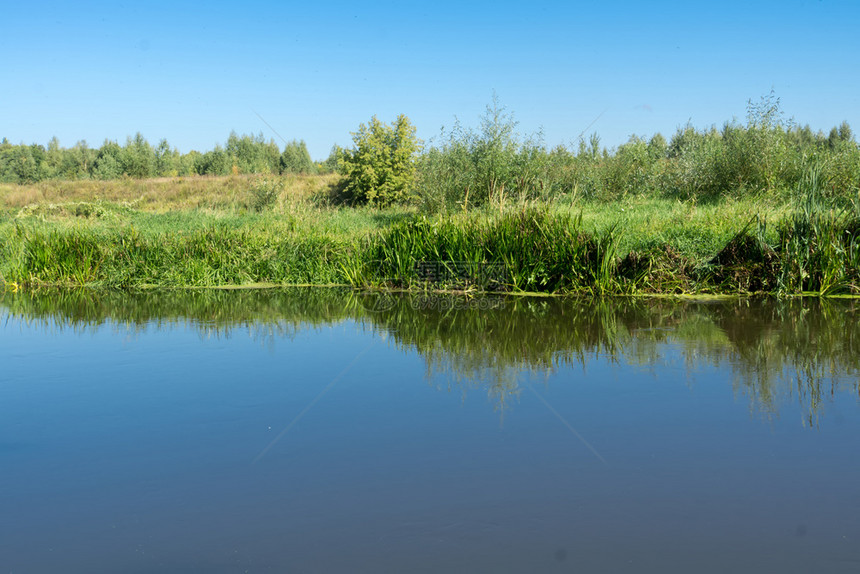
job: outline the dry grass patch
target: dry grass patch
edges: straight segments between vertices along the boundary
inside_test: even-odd
[[[263,176],[249,175],[205,176],[157,178],[140,180],[128,179],[106,181],[92,180],[62,181],[53,180],[24,185],[0,184],[0,208],[15,210],[34,205],[100,201],[132,205],[138,210],[158,212],[204,208],[214,210],[242,210],[248,208],[250,188]],[[307,200],[316,194],[325,192],[338,181],[339,175],[303,175],[267,176],[283,182],[283,193],[278,203],[288,204]]]

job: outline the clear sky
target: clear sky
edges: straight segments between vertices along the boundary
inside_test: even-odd
[[[274,138],[305,139],[314,159],[325,158],[333,144],[350,145],[352,131],[375,114],[387,123],[403,112],[417,125],[419,137],[428,140],[458,119],[466,126],[476,126],[494,92],[519,122],[519,131],[527,135],[542,128],[547,145],[573,144],[584,130],[599,132],[605,146],[621,145],[631,135],[670,134],[689,121],[698,129],[746,115],[746,102],[775,90],[786,116],[825,131],[845,120],[860,131],[860,1],[809,0],[700,2],[685,1],[455,2],[268,2],[253,0],[222,2],[4,2],[0,14],[0,135],[15,143],[45,143],[55,135],[66,148],[82,138],[96,148],[107,138],[121,142],[139,130],[152,144],[164,137],[181,151],[206,150],[225,142],[231,130]]]

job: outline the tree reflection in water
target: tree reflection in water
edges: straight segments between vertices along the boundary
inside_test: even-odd
[[[135,293],[77,290],[0,293],[0,312],[49,329],[89,330],[108,324],[126,333],[189,324],[206,337],[228,337],[242,331],[266,345],[276,346],[280,339],[296,337],[301,331],[351,320],[373,333],[384,333],[388,341],[404,350],[417,352],[426,361],[428,380],[445,381],[449,390],[485,389],[495,407],[503,413],[519,395],[530,377],[545,377],[563,367],[586,368],[595,358],[654,368],[666,362],[666,348],[677,348],[689,373],[703,365],[730,366],[735,391],[748,397],[755,409],[766,416],[775,415],[782,401],[797,400],[803,407],[808,425],[815,426],[822,403],[838,391],[858,392],[857,374],[860,363],[860,325],[857,300],[800,300],[746,299],[692,300],[624,298],[580,299],[514,297],[479,299],[463,295],[437,296],[356,293],[339,289],[298,288],[261,290],[187,290]]]

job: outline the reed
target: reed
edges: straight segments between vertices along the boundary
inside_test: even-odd
[[[581,230],[581,217],[562,212],[554,212],[543,206],[501,212],[497,217],[482,214],[432,218],[418,217],[394,225],[380,233],[365,252],[367,272],[362,275],[385,280],[398,287],[438,286],[457,289],[502,290],[545,292],[578,292],[601,293],[616,291],[615,279],[616,247],[614,229],[595,238]]]

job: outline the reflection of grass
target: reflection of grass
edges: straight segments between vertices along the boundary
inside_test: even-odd
[[[120,293],[111,291],[95,292],[87,289],[25,291],[15,294],[0,292],[0,305],[6,313],[30,320],[49,320],[55,328],[87,328],[102,325],[109,321],[143,330],[149,325],[175,322],[182,323],[188,322],[207,332],[228,334],[233,329],[255,328],[282,325],[329,324],[349,317],[355,310],[345,303],[346,295],[342,290],[332,289],[174,290],[155,292]]]
[[[666,343],[680,347],[688,369],[695,370],[705,363],[732,370],[735,388],[766,414],[776,413],[785,400],[797,400],[805,407],[809,424],[814,424],[821,405],[837,390],[835,377],[854,377],[853,391],[858,392],[856,378],[860,373],[860,303],[853,300],[805,301],[716,300],[704,302],[631,299],[608,300],[508,297],[495,310],[466,305],[467,299],[430,306],[414,305],[411,297],[396,297],[377,307],[364,295],[337,289],[275,289],[267,290],[187,290],[125,294],[82,290],[0,293],[4,313],[23,317],[30,321],[49,321],[54,328],[84,328],[100,325],[109,320],[143,330],[151,323],[188,322],[209,335],[249,328],[256,337],[269,338],[289,335],[304,324],[319,325],[350,319],[388,334],[388,340],[406,350],[413,350],[425,358],[429,377],[441,376],[457,389],[482,388],[501,410],[520,394],[524,376],[544,376],[564,367],[581,368],[596,360],[610,360],[648,366],[660,366]]]
[[[790,300],[776,303],[753,301],[735,305],[720,305],[709,308],[706,321],[711,325],[699,324],[692,333],[686,325],[679,327],[675,337],[682,344],[692,367],[706,360],[715,365],[729,365],[733,372],[735,389],[749,396],[755,407],[766,413],[777,413],[780,402],[794,397],[806,407],[808,424],[814,425],[819,408],[827,395],[836,392],[834,377],[841,376],[856,377],[860,372],[860,325],[856,319],[860,308],[855,301],[818,300],[805,302]]]

